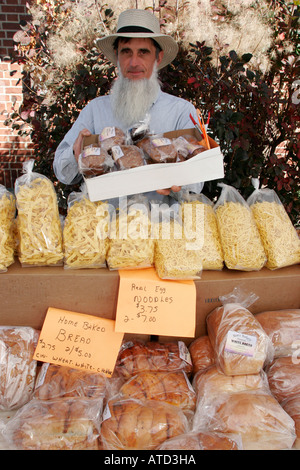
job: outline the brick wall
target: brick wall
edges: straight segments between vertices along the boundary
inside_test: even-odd
[[[34,154],[30,140],[20,136],[9,127],[4,125],[4,121],[12,110],[14,101],[18,107],[22,101],[22,84],[20,80],[22,71],[21,66],[12,63],[10,58],[12,54],[14,45],[13,40],[13,35],[20,29],[19,22],[28,18],[26,6],[27,0],[1,0],[0,7],[0,184],[5,185],[8,189],[12,189],[16,178],[21,174],[22,162]]]

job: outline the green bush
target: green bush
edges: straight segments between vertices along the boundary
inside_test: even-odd
[[[298,35],[299,7],[297,2],[270,2],[270,7],[273,11],[274,45],[270,51],[271,67],[266,73],[252,69],[249,63],[252,54],[243,54],[240,58],[234,50],[219,58],[218,67],[212,60],[212,48],[197,40],[188,46],[182,42],[176,60],[159,74],[164,90],[193,102],[206,117],[210,114],[209,134],[219,142],[224,157],[225,169],[225,182],[234,186],[246,197],[252,192],[251,177],[260,177],[260,184],[275,189],[294,223],[299,223],[299,162],[300,158],[299,125],[299,103],[293,98],[299,72],[299,46]],[[24,28],[30,44],[18,43],[16,60],[24,64],[24,83],[28,85],[29,78],[35,82],[36,89],[30,86],[24,88],[24,102],[21,110],[16,110],[7,122],[22,133],[22,123],[31,125],[30,135],[35,147],[36,169],[50,177],[56,186],[62,211],[65,210],[68,193],[75,188],[67,187],[56,181],[52,169],[52,165],[55,149],[82,109],[89,100],[101,94],[106,94],[115,75],[114,69],[98,52],[92,44],[80,44],[78,51],[81,59],[70,71],[67,66],[55,70],[47,44],[50,33],[61,30],[71,12],[64,7],[64,1],[54,2],[56,8],[48,9],[47,21],[40,25],[29,24]],[[101,34],[110,28],[114,16],[112,10],[103,5],[99,10],[103,28]],[[204,193],[214,201],[220,195],[216,180],[205,184]],[[35,91],[48,71],[57,78],[45,82],[51,99]],[[170,8],[164,9],[166,2],[161,2],[160,15],[162,22],[170,18]],[[281,158],[275,150],[281,142],[286,142],[286,156]],[[280,46],[283,37],[290,42],[288,50]],[[39,0],[40,5],[52,2]]]

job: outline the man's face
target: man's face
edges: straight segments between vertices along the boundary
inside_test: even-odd
[[[156,55],[156,49],[151,39],[147,38],[134,38],[126,42],[120,40],[118,46],[118,60],[121,71],[124,77],[132,80],[149,79],[151,76],[155,62],[159,65],[163,57],[163,51],[159,51],[158,58]]]

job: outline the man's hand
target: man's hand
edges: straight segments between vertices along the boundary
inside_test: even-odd
[[[73,151],[76,161],[78,161],[79,156],[81,152],[82,146],[82,142],[84,137],[87,137],[91,135],[91,132],[87,129],[83,129],[79,134],[73,146]]]
[[[171,191],[175,192],[179,192],[181,190],[181,186],[172,186],[171,188],[158,190],[156,191],[157,193],[162,195],[167,196],[169,195]]]

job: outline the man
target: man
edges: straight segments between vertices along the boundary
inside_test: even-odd
[[[97,40],[97,45],[101,50],[118,68],[118,77],[114,83],[109,95],[96,98],[89,103],[81,112],[78,118],[57,149],[54,161],[54,170],[58,179],[65,184],[73,184],[80,180],[77,164],[81,148],[83,138],[91,134],[100,134],[104,127],[118,127],[125,131],[146,118],[150,118],[150,131],[154,133],[162,133],[191,127],[190,113],[197,119],[194,106],[187,101],[161,91],[157,73],[160,69],[173,61],[178,51],[177,43],[169,36],[161,34],[158,19],[150,12],[145,10],[131,9],[120,13],[116,33]],[[170,194],[170,189],[163,189],[158,191],[162,195]],[[179,191],[181,187],[173,186],[173,192]]]

